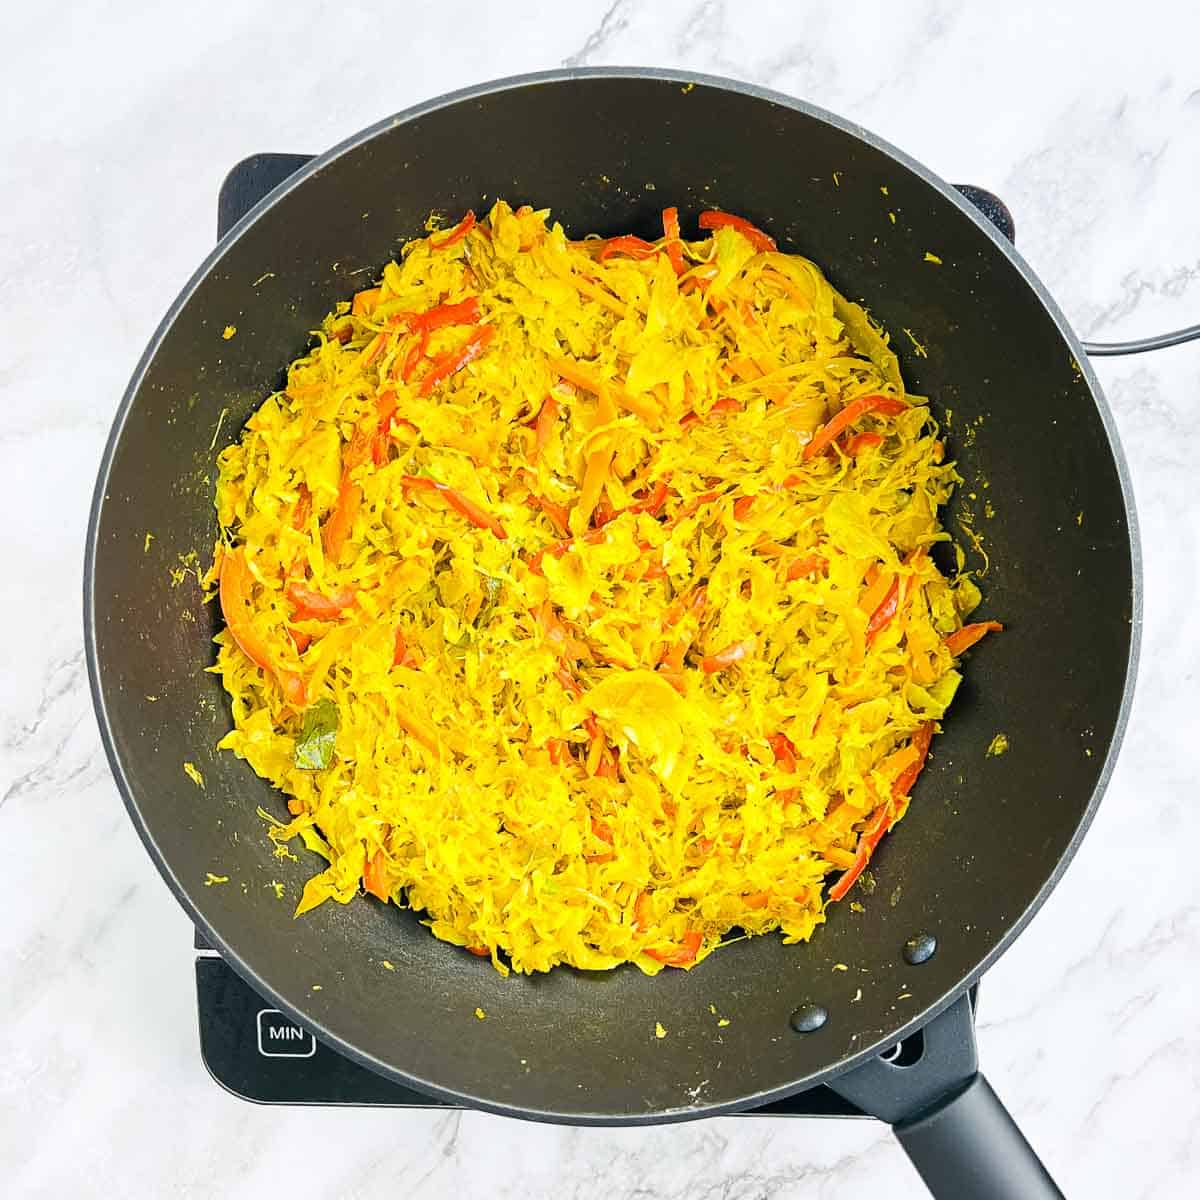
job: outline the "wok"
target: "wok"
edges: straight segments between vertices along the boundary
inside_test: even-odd
[[[677,1121],[757,1107],[823,1081],[892,1124],[932,1189],[945,1196],[1032,1197],[1059,1193],[976,1069],[965,994],[1044,902],[1086,831],[1112,767],[1130,699],[1140,617],[1140,585],[1133,503],[1110,415],[1081,347],[1047,292],[1005,239],[951,188],[922,166],[850,122],[780,95],[717,79],[651,70],[562,71],[493,83],[436,100],[374,126],[313,161],[268,196],[220,242],[169,310],[137,368],[114,423],[97,484],[85,560],[85,628],[94,701],[111,765],[137,830],[172,891],[206,937],[256,990],[354,1061],[445,1100],[531,1119],[596,1124]],[[212,546],[214,455],[232,440],[333,303],[368,283],[431,211],[485,210],[494,197],[549,207],[571,232],[659,234],[662,207],[677,203],[687,231],[705,207],[737,211],[824,267],[837,289],[865,303],[892,336],[911,390],[929,396],[966,482],[945,516],[952,531],[971,520],[986,538],[985,610],[1008,628],[976,649],[905,822],[878,850],[864,912],[837,904],[810,944],[786,947],[777,936],[740,941],[697,967],[649,979],[633,968],[503,979],[486,963],[435,940],[412,913],[366,899],[325,905],[298,922],[266,883],[279,879],[294,898],[318,862],[276,859],[256,807],[283,816],[283,798],[215,743],[231,725],[228,704],[210,666],[220,613],[202,602],[195,568]],[[903,1040],[917,1051],[890,1063],[879,1055]],[[984,751],[999,730],[1012,748],[999,758]],[[207,783],[199,792],[180,768],[194,761]],[[230,877],[228,886],[204,886],[208,872]]]

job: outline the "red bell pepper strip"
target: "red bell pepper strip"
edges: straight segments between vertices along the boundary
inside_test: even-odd
[[[639,260],[649,258],[658,252],[658,248],[651,243],[639,237],[630,235],[612,238],[606,241],[598,256],[598,261],[603,261],[615,255],[620,254]]]
[[[841,875],[829,892],[830,901],[838,901],[844,897],[865,868],[872,854],[885,833],[894,826],[899,801],[908,794],[925,764],[932,739],[934,724],[931,720],[921,725],[912,735],[912,744],[918,753],[917,759],[897,777],[893,784],[891,797],[878,809],[871,825],[861,834],[854,864]]]
[[[883,599],[878,605],[870,617],[866,628],[866,640],[869,645],[876,636],[895,616],[899,606],[899,576],[895,576]]]
[[[403,475],[400,481],[404,489],[434,491],[442,495],[448,504],[471,522],[478,527],[490,530],[495,536],[503,540],[508,536],[504,527],[498,519],[455,489],[447,485],[426,477]]]
[[[761,891],[756,893],[747,894],[742,897],[743,904],[746,908],[754,910],[764,908],[769,904],[770,898],[770,893],[765,891]]]
[[[774,755],[777,766],[786,773],[791,774],[796,772],[798,762],[794,745],[788,737],[782,733],[776,733],[768,739]],[[798,795],[798,789],[790,788],[776,791],[776,796],[785,806],[795,801]]]
[[[301,708],[306,704],[306,689],[301,676],[277,666],[268,646],[253,626],[253,608],[250,598],[250,590],[253,580],[243,551],[239,549],[225,552],[222,562],[219,587],[220,604],[227,628],[242,653],[265,672],[275,677],[285,697],[294,707]]]
[[[741,496],[735,502],[732,510],[734,518],[741,521],[748,515],[753,506],[755,497],[751,496]]]
[[[333,620],[338,618],[343,610],[354,603],[355,593],[353,588],[337,588],[329,597],[294,581],[287,586],[287,594],[293,605],[295,619]]]
[[[694,962],[703,941],[702,933],[694,930],[686,932],[681,942],[675,949],[668,951],[662,951],[651,949],[646,950],[647,955],[666,965],[680,967],[687,966]]]
[[[835,902],[843,898],[857,880],[867,865],[871,855],[887,829],[891,807],[891,801],[880,806],[871,824],[860,837],[854,864],[843,873],[831,888],[829,894],[830,901]]]
[[[731,644],[715,654],[703,657],[700,664],[702,670],[708,674],[719,672],[747,657],[754,649],[753,639]]]
[[[780,732],[770,736],[768,741],[771,748],[777,765],[786,773],[795,773],[797,761],[794,745],[786,735]]]
[[[669,493],[669,486],[666,480],[659,480],[645,498],[634,503],[622,511],[632,513],[645,513],[653,515],[659,512],[665,503]]]
[[[778,249],[774,239],[743,218],[718,210],[710,210],[701,213],[698,220],[700,228],[707,230],[714,230],[724,227],[732,228],[744,235],[758,252],[772,252]]]
[[[306,484],[300,483],[298,490],[298,497],[293,509],[292,520],[292,527],[297,530],[301,530],[307,525],[311,512],[311,493]]]
[[[376,403],[378,421],[377,430],[372,442],[372,460],[376,466],[383,466],[387,460],[388,434],[393,416],[397,407],[397,399],[395,389],[387,388],[379,394]]]
[[[917,751],[917,757],[912,764],[899,774],[893,784],[892,793],[893,799],[898,799],[908,794],[925,765],[933,736],[934,722],[929,721],[922,724],[912,735],[912,745]]]
[[[802,461],[808,461],[829,447],[836,438],[851,424],[867,413],[875,411],[885,415],[896,415],[906,410],[909,406],[900,398],[878,394],[869,394],[857,398],[846,405],[831,419],[817,430],[802,452]]]
[[[404,312],[394,315],[388,323],[393,327],[407,327],[410,331],[431,333],[439,329],[455,325],[473,325],[478,324],[480,317],[478,296],[471,296],[461,301],[454,303],[443,303],[422,312]]]
[[[460,348],[443,353],[433,360],[427,373],[421,381],[419,391],[421,396],[428,396],[439,382],[453,375],[481,355],[495,336],[495,326],[486,325],[477,329]]]
[[[368,859],[364,870],[363,879],[364,890],[381,900],[386,902],[389,898],[387,887],[383,877],[383,870],[385,859],[384,853],[381,849]]]
[[[680,225],[677,207],[672,206],[664,209],[662,215],[665,243],[664,247],[671,265],[677,276],[684,274],[687,269],[683,254],[680,232]]]
[[[466,214],[458,224],[443,238],[436,240],[431,236],[428,240],[431,250],[443,250],[461,241],[476,224],[476,215],[473,210],[468,210]]]
[[[986,621],[966,625],[944,639],[943,644],[953,657],[957,657],[973,646],[989,632],[999,632],[1003,630],[1003,625],[996,621]]]

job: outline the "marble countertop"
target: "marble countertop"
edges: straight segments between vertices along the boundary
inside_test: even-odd
[[[930,0],[910,5],[624,0],[548,5],[246,3],[222,8],[142,3],[13,9],[5,18],[0,267],[8,348],[0,376],[5,402],[0,442],[5,668],[0,675],[0,915],[0,1191],[13,1196],[673,1197],[919,1197],[925,1192],[885,1128],[873,1123],[721,1119],[678,1127],[606,1131],[538,1127],[483,1115],[257,1108],[231,1098],[210,1081],[198,1057],[190,925],[157,876],[124,813],[98,742],[82,658],[79,598],[84,525],[101,446],[128,375],[159,317],[213,240],[216,191],[229,165],[255,150],[318,151],[389,112],[474,81],[567,63],[676,65],[753,81],[808,99],[864,123],[949,178],[995,189],[1014,210],[1020,247],[1085,338],[1108,341],[1200,321],[1200,73],[1195,54],[1200,18],[1177,4],[1147,0],[1106,20],[1085,0],[991,6]],[[1097,820],[1061,887],[985,983],[978,1039],[987,1073],[1070,1196],[1166,1199],[1194,1196],[1200,1173],[1200,880],[1191,851],[1200,840],[1196,745],[1200,707],[1200,499],[1200,346],[1097,364],[1129,458],[1144,538],[1146,621],[1139,689],[1122,757]]]

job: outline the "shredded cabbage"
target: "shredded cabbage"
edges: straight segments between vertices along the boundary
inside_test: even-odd
[[[826,876],[842,872],[830,895],[844,894],[883,833],[902,817],[930,737],[960,681],[947,640],[980,597],[969,578],[944,579],[927,551],[948,537],[936,517],[958,480],[925,402],[907,394],[885,336],[806,259],[762,248],[766,235],[719,223],[704,241],[571,240],[547,212],[496,203],[486,220],[409,242],[378,283],[327,316],[313,346],[220,457],[217,508],[222,531],[211,572],[227,619],[215,665],[232,700],[233,730],[220,742],[287,795],[291,821],[271,831],[281,844],[298,835],[330,864],[307,884],[296,914],[367,891],[419,911],[436,937],[489,957],[498,970],[694,966],[732,930],[806,940],[824,918]]]

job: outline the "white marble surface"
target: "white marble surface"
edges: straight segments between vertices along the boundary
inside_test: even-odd
[[[0,1192],[7,1196],[688,1197],[919,1197],[924,1191],[884,1128],[868,1123],[723,1120],[666,1129],[597,1131],[540,1128],[485,1116],[255,1108],[228,1097],[207,1078],[197,1051],[189,927],[135,839],[99,749],[82,666],[79,590],[85,516],[102,441],[130,370],[161,313],[213,240],[215,192],[229,164],[258,149],[317,151],[381,116],[429,96],[491,77],[566,63],[676,65],[753,80],[809,99],[863,122],[949,177],[995,188],[1014,209],[1021,247],[1085,337],[1117,339],[1200,320],[1200,16],[1181,3],[841,4],[834,6],[633,0],[535,5],[255,3],[181,6],[128,2],[6,8],[0,61],[5,117],[0,129],[0,266],[5,338],[0,469],[4,665],[0,683]],[[1122,759],[1092,832],[1052,901],[986,981],[979,1041],[989,1074],[1071,1197],[1191,1198],[1200,1183],[1200,882],[1193,849],[1199,842],[1200,500],[1200,346],[1099,365],[1130,461],[1144,534],[1147,598],[1141,683]]]

